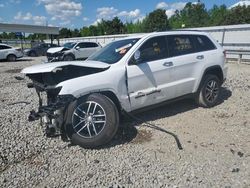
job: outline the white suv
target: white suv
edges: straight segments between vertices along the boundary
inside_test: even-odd
[[[222,47],[207,34],[202,32],[180,31],[174,31],[170,32],[162,32],[146,34],[116,41],[109,44],[94,54],[85,61],[77,62],[59,62],[51,64],[36,65],[31,67],[25,68],[22,72],[33,81],[28,87],[34,87],[38,93],[40,98],[40,105],[37,112],[32,111],[29,117],[30,120],[35,120],[43,117],[43,121],[47,126],[47,131],[48,135],[59,134],[70,139],[73,143],[89,148],[93,148],[105,144],[110,141],[115,134],[119,125],[119,115],[124,112],[128,113],[139,109],[157,104],[161,104],[165,101],[190,96],[194,97],[200,106],[207,107],[211,107],[217,104],[220,92],[220,88],[226,77],[227,69],[224,65],[225,59]],[[46,103],[42,103],[40,92],[47,92],[47,99]]]
[[[48,61],[52,62],[59,61],[70,61],[74,60],[85,59],[87,58],[95,52],[99,50],[101,47],[99,43],[93,42],[67,42],[69,43],[65,43],[63,47],[57,47],[49,48],[47,51],[47,55]]]
[[[15,48],[11,46],[4,44],[0,44],[0,60],[4,60],[6,59],[8,61],[16,61],[17,58],[19,58],[23,57],[23,54],[21,49],[19,48]]]

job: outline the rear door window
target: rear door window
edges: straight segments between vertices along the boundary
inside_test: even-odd
[[[90,43],[86,43],[86,47],[90,48],[94,48],[99,46],[95,43],[89,42]]]
[[[196,52],[195,51],[195,47],[192,41],[192,37],[189,35],[170,35],[167,37],[168,43],[169,57],[180,56],[180,55],[184,55],[188,54]]]

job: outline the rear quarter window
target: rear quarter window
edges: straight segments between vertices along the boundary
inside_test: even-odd
[[[197,52],[206,51],[212,50],[216,49],[216,47],[212,41],[206,36],[202,35],[193,35],[193,37],[196,49]]]

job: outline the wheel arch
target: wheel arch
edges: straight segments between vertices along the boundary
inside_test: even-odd
[[[14,57],[18,57],[13,53],[9,53],[9,55],[8,53],[6,57],[10,56],[11,55],[16,56]]]
[[[203,73],[199,83],[197,87],[196,92],[200,90],[198,89],[200,89],[203,82],[206,76],[207,75],[209,74],[217,76],[221,83],[222,85],[223,81],[223,72],[221,66],[217,65],[213,65],[215,66],[208,67],[205,69]]]
[[[115,105],[116,106],[119,113],[120,114],[121,114],[122,108],[121,104],[118,98],[115,94],[115,93],[109,90],[105,90],[107,91],[101,91],[98,93],[102,94],[111,100]]]
[[[8,61],[8,57],[12,55],[15,56],[16,60],[17,58],[17,57],[14,53],[10,53],[8,54],[7,54],[6,58]]]
[[[64,59],[65,56],[69,56],[73,57],[74,61],[76,59],[74,54],[71,52],[67,53],[66,52],[63,56]]]
[[[223,73],[222,68],[218,65],[216,65],[211,67],[206,68],[203,74],[202,80],[207,74],[209,74],[214,75],[218,77],[222,84],[223,80]]]

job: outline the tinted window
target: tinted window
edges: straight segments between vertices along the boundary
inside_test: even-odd
[[[152,38],[147,41],[141,46],[139,50],[140,52],[140,62],[145,62],[157,60],[167,58],[167,54],[166,41],[164,36],[159,36],[161,37],[156,37]]]
[[[9,49],[11,49],[11,47],[3,45],[0,45],[0,50]]]
[[[97,47],[99,46],[95,43],[86,43],[86,47],[90,48],[93,47]]]
[[[169,35],[168,38],[168,42],[169,56],[171,57],[176,56],[183,55],[195,52],[195,48],[192,42],[192,40],[191,36],[187,35]]]
[[[86,46],[87,48],[86,43],[80,43],[76,46],[82,48],[86,48]]]
[[[206,51],[216,49],[215,45],[213,43],[207,36],[199,35],[195,35],[193,36],[196,48],[197,53],[198,52],[202,51]]]
[[[99,46],[95,43],[87,42],[83,42],[85,43],[80,43],[76,46],[79,46],[81,48],[91,48]]]

